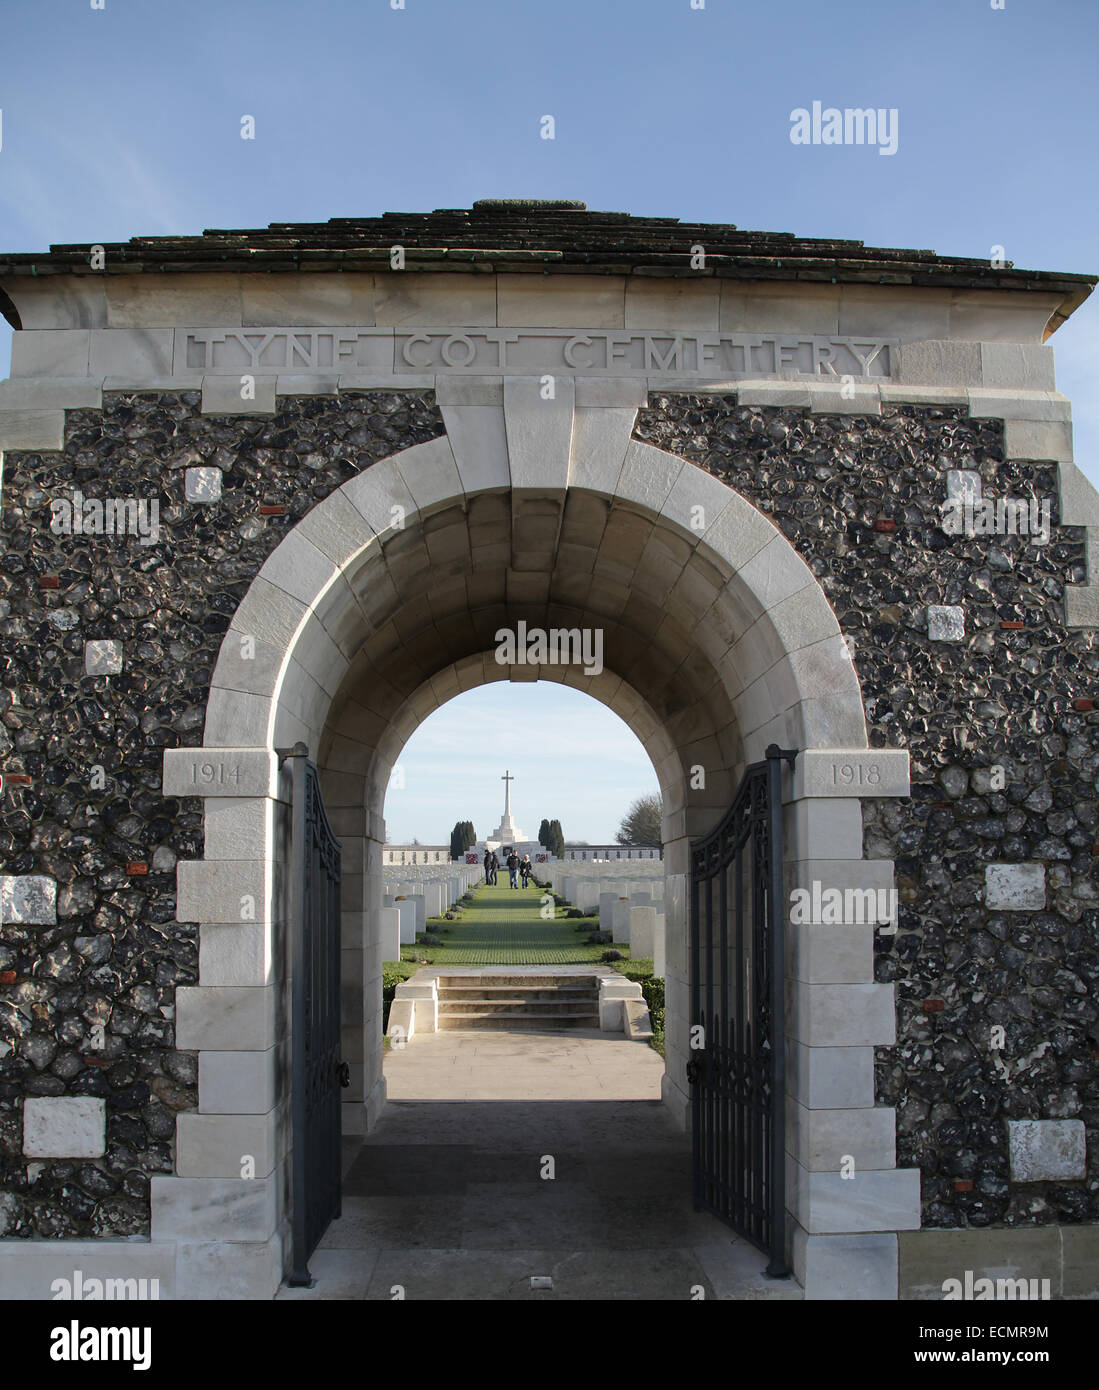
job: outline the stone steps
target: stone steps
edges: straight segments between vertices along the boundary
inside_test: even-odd
[[[475,1029],[510,1031],[580,1028],[599,1029],[598,1011],[594,1010],[589,1014],[552,1014],[533,1016],[527,1013],[508,1013],[488,1012],[459,1015],[445,1015],[440,1011],[438,1026],[440,1031],[461,1031]]]
[[[599,986],[597,977],[585,975],[442,975],[438,977],[438,1025],[440,1030],[487,1029],[509,1030],[581,1027],[599,1029]]]

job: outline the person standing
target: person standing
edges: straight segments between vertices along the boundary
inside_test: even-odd
[[[519,887],[519,870],[520,862],[519,857],[513,847],[507,857],[507,866],[509,870],[510,882],[510,886],[513,890]]]
[[[522,878],[522,885],[524,889],[529,887],[530,878],[533,872],[533,866],[530,860],[529,853],[525,853],[519,867]]]
[[[498,879],[498,872],[500,865],[496,852],[493,852],[491,858],[491,885],[496,886]]]
[[[492,881],[492,857],[490,852],[487,848],[484,854],[483,867],[486,885],[491,885]]]

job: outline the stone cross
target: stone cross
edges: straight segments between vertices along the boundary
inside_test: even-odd
[[[505,807],[504,812],[505,820],[510,816],[510,781],[516,779],[506,770],[504,775],[501,780],[505,780]]]

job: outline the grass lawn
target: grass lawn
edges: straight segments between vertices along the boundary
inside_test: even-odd
[[[554,918],[546,920],[541,915],[543,889],[511,889],[504,882],[493,887],[483,886],[475,890],[473,904],[462,910],[460,920],[428,919],[427,933],[439,935],[444,946],[409,945],[401,947],[401,976],[406,979],[423,962],[435,965],[553,965],[598,963],[605,950],[618,949],[628,958],[628,946],[588,945],[587,935],[598,930],[598,913],[582,919],[567,919],[564,908],[554,908]],[[396,971],[396,963],[387,963],[385,972]],[[628,962],[612,962],[616,970]]]
[[[554,907],[554,916],[546,920],[542,915],[544,889],[512,889],[505,882],[494,887],[482,886],[473,891],[473,901],[454,922],[439,918],[427,919],[426,934],[438,935],[444,944],[435,946],[421,944],[401,946],[401,961],[383,964],[383,995],[387,1006],[397,982],[409,978],[425,965],[450,966],[505,965],[576,965],[599,963],[605,950],[619,950],[625,959],[608,963],[625,977],[642,981],[653,1018],[655,1035],[650,1045],[663,1055],[664,1047],[663,981],[652,981],[653,959],[629,959],[629,946],[589,945],[586,937],[599,929],[598,913],[581,919],[566,917],[567,908]],[[655,985],[659,994],[650,995]],[[382,1042],[388,1050],[388,1036]]]

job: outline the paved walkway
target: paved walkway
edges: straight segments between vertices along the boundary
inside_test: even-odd
[[[691,1209],[689,1144],[660,1103],[650,1101],[424,1102],[390,1102],[377,1128],[353,1157],[345,1178],[342,1218],[332,1224],[310,1262],[315,1288],[280,1291],[280,1300],[393,1300],[400,1289],[407,1300],[574,1301],[801,1298],[795,1281],[769,1281],[761,1275],[765,1258],[714,1218]],[[532,1288],[534,1278],[550,1278],[552,1288]]]
[[[405,1049],[385,1057],[389,1101],[375,1130],[364,1142],[346,1141],[343,1216],[332,1224],[310,1262],[315,1288],[280,1291],[281,1300],[391,1300],[398,1285],[406,1299],[495,1301],[740,1299],[801,1298],[797,1283],[763,1278],[764,1257],[714,1218],[692,1210],[689,1137],[677,1129],[659,1098],[663,1061],[650,1047],[592,1031],[536,1034],[477,1032],[420,1035]],[[531,1278],[550,1278],[552,1288],[533,1288]]]
[[[383,1060],[389,1100],[393,1101],[424,1100],[660,1101],[663,1058],[645,1042],[629,1041],[622,1036],[585,1029],[533,1032],[447,1031],[417,1035],[402,1049],[390,1049]]]
[[[364,1142],[346,1141],[343,1213],[330,1227],[310,1262],[315,1288],[279,1291],[284,1300],[582,1300],[590,1301],[801,1298],[797,1283],[763,1278],[764,1257],[713,1217],[692,1210],[689,1137],[677,1129],[659,1098],[664,1061],[649,1045],[590,1030],[502,1032],[471,1030],[416,1035],[406,1048],[387,1052],[384,1064],[389,1100],[376,1129]],[[506,885],[482,891],[445,949],[425,948],[437,965],[581,964],[603,949],[578,947],[572,922],[545,922],[538,916],[539,893],[510,890]]]

